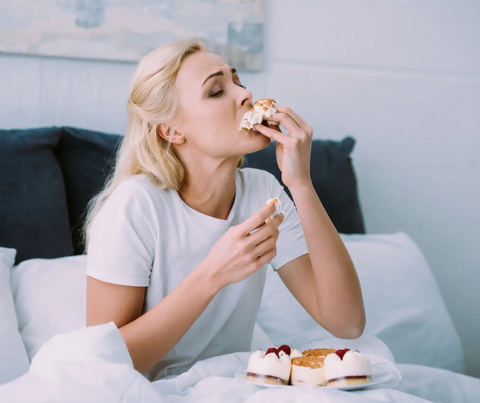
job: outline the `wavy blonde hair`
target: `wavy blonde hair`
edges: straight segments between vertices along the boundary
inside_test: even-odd
[[[179,190],[184,180],[184,168],[174,149],[171,145],[171,140],[166,140],[157,134],[157,125],[180,116],[181,110],[175,81],[182,63],[188,56],[202,51],[210,52],[202,41],[195,39],[187,40],[170,42],[152,51],[141,59],[131,80],[130,87],[130,92],[127,104],[127,126],[121,147],[116,151],[114,168],[108,176],[102,189],[91,199],[87,205],[85,220],[82,230],[82,238],[87,250],[89,239],[89,230],[94,218],[110,196],[123,180],[129,177],[137,175],[146,175],[153,184],[161,189],[172,189]],[[245,161],[241,158],[237,166],[241,167]]]

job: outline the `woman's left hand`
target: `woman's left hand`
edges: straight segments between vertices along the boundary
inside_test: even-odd
[[[271,125],[267,127],[263,125],[257,124],[253,128],[259,132],[275,141],[277,162],[282,175],[282,182],[289,188],[311,184],[310,169],[311,148],[313,135],[313,129],[293,111],[289,107],[281,106],[276,103],[275,108],[278,112],[273,116],[269,117],[268,120],[278,122],[290,132],[286,134],[282,133],[279,126]]]

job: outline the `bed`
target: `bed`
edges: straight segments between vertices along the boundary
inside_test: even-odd
[[[86,257],[79,233],[86,204],[101,186],[112,168],[113,157],[122,140],[121,136],[70,127],[47,127],[21,130],[0,130],[0,318],[0,402],[60,402],[71,401],[94,402],[305,402],[309,401],[336,402],[480,402],[480,379],[464,375],[464,359],[461,344],[429,266],[421,251],[408,234],[400,231],[389,234],[366,234],[352,160],[355,138],[347,137],[340,141],[315,139],[313,144],[311,172],[315,188],[354,261],[360,279],[366,308],[367,322],[364,334],[356,340],[344,340],[335,338],[313,321],[289,292],[274,271],[269,269],[250,351],[242,351],[196,362],[192,368],[181,375],[150,382],[134,368],[120,333],[113,322],[85,328],[85,271]],[[388,381],[359,391],[345,391],[323,387],[300,387],[268,388],[245,382],[235,376],[246,367],[251,351],[288,343],[299,350],[315,347],[327,347],[359,349],[370,357],[373,368],[388,374]],[[270,171],[280,179],[273,148],[247,156],[247,166]]]

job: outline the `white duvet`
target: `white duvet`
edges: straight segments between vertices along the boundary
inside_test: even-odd
[[[0,386],[0,402],[130,402],[134,403],[153,402],[276,402],[305,402],[320,401],[324,403],[333,402],[436,402],[455,403],[480,401],[480,379],[454,373],[449,371],[416,365],[395,364],[388,348],[377,338],[369,336],[356,340],[324,340],[313,345],[319,347],[329,345],[335,348],[353,346],[369,356],[374,369],[379,369],[389,372],[392,377],[388,382],[362,391],[350,392],[326,388],[300,387],[266,388],[234,379],[236,371],[245,370],[250,353],[234,353],[197,362],[189,371],[175,377],[167,378],[152,383],[134,369],[125,344],[115,324],[111,322],[105,324],[55,336],[43,346],[33,360],[29,372],[16,380]]]

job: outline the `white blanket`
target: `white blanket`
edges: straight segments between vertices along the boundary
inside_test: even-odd
[[[0,387],[0,401],[12,403],[21,402],[130,402],[134,403],[159,402],[255,402],[268,403],[320,401],[324,403],[333,402],[453,402],[457,403],[466,402],[478,403],[480,396],[480,380],[448,371],[415,365],[395,364],[388,348],[378,339],[366,336],[356,340],[324,340],[313,347],[323,346],[357,348],[370,357],[373,368],[382,369],[392,374],[392,379],[387,383],[361,391],[349,392],[327,388],[309,387],[266,388],[234,379],[236,371],[245,370],[250,353],[234,353],[197,362],[190,370],[178,376],[167,378],[151,383],[142,375],[134,369],[127,348],[115,324],[110,323],[55,336],[43,346],[33,360],[29,372],[21,377]]]

